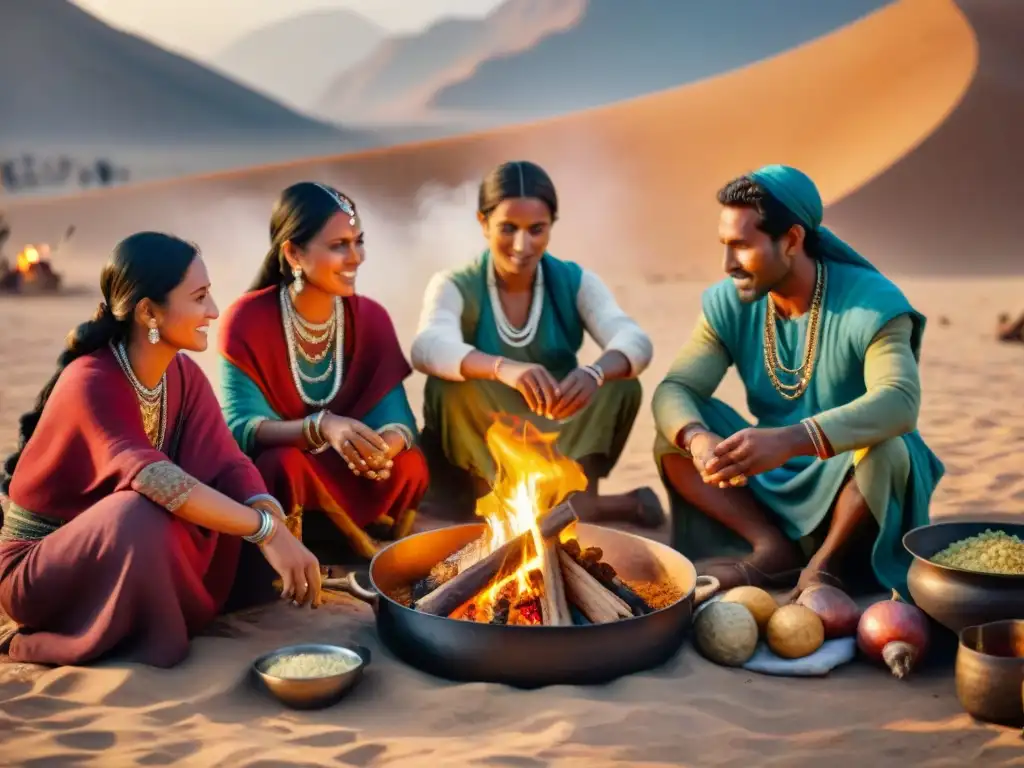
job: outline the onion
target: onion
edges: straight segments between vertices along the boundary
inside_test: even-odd
[[[854,600],[841,590],[835,587],[826,585],[815,585],[803,591],[796,602],[810,609],[820,617],[824,626],[825,640],[854,635],[857,631],[860,612]]]
[[[907,675],[927,650],[929,642],[929,626],[927,617],[921,610],[900,600],[898,593],[894,591],[892,599],[877,602],[865,609],[858,624],[857,635],[858,648],[870,659],[884,662],[896,677],[901,679]]]

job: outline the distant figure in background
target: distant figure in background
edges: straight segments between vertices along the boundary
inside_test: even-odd
[[[416,444],[416,423],[402,383],[413,372],[400,347],[390,316],[380,304],[356,293],[356,273],[365,259],[364,233],[353,201],[329,186],[304,181],[281,192],[270,221],[271,247],[249,292],[227,310],[220,333],[224,413],[236,441],[255,461],[272,492],[284,502],[293,531],[311,545],[308,513],[325,515],[345,536],[356,554],[369,558],[380,548],[377,539],[397,539],[408,533],[428,482],[426,461]],[[331,546],[337,532],[327,525],[325,545]]]
[[[945,470],[916,430],[920,399],[918,358],[925,321],[893,283],[821,224],[822,202],[812,179],[790,166],[769,166],[728,183],[717,195],[721,208],[719,235],[725,249],[724,270],[730,277],[704,292],[702,317],[652,399],[657,429],[656,460],[673,500],[674,545],[691,559],[719,557],[698,562],[699,570],[719,578],[724,586],[770,584],[774,575],[799,573],[797,592],[819,582],[837,581],[836,571],[856,575],[872,572],[880,583],[905,595],[909,558],[900,541],[908,529],[928,522],[929,499]],[[735,365],[746,391],[755,426],[713,396],[730,365]],[[858,553],[859,542],[870,555]]]
[[[165,667],[186,657],[190,637],[203,630],[220,611],[272,596],[272,567],[284,581],[284,595],[306,603],[317,601],[321,576],[317,560],[285,529],[281,507],[269,494],[257,470],[233,443],[208,380],[182,349],[197,352],[206,349],[208,326],[217,316],[204,263],[193,245],[166,235],[140,232],[119,243],[100,278],[103,299],[93,317],[71,332],[54,377],[43,387],[33,410],[22,416],[19,450],[7,459],[1,480],[9,501],[0,530],[0,610],[20,625],[14,635],[0,640],[15,661],[48,664],[82,664],[117,649],[139,662]]]
[[[1024,312],[1015,320],[1011,320],[1011,316],[1006,313],[999,315],[996,333],[997,340],[1004,342],[1024,342]]]
[[[599,480],[608,476],[622,452],[641,403],[639,376],[652,359],[652,345],[647,335],[620,307],[600,277],[576,264],[556,259],[546,251],[558,210],[556,190],[546,171],[531,162],[509,162],[495,168],[481,183],[477,216],[489,248],[473,263],[456,271],[436,274],[426,290],[419,330],[411,351],[414,367],[427,374],[423,444],[431,466],[432,488],[458,516],[472,515],[474,500],[488,493],[496,472],[483,437],[497,414],[509,414],[530,421],[544,433],[557,433],[560,452],[581,463],[596,501],[593,521],[622,521],[654,527],[664,522],[664,513],[654,492],[649,487],[621,495],[597,497]],[[594,363],[582,366],[576,358],[587,332],[604,350]],[[444,514],[439,505],[431,505],[432,514]]]

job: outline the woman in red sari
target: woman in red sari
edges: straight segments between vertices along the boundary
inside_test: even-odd
[[[291,529],[302,539],[304,512],[323,513],[348,540],[349,549],[367,558],[378,550],[378,538],[399,538],[407,533],[428,482],[426,462],[416,443],[416,424],[402,383],[412,373],[385,308],[355,291],[356,272],[365,259],[363,230],[353,202],[332,187],[305,181],[283,190],[275,206],[270,223],[271,248],[249,292],[227,310],[220,334],[224,410],[228,425],[240,447],[254,459],[272,493],[284,503]]]
[[[272,573],[259,558],[259,552],[284,581],[283,597],[316,604],[321,578],[316,558],[285,529],[279,503],[268,494],[261,476],[231,438],[208,380],[192,360],[178,351],[204,351],[210,322],[217,317],[205,266],[194,246],[167,235],[140,232],[117,245],[100,280],[103,300],[93,317],[70,333],[56,373],[39,394],[35,408],[21,418],[20,449],[5,462],[1,486],[9,498],[0,533],[0,609],[18,625],[15,633],[3,642],[14,661],[78,665],[116,650],[151,666],[171,666],[187,656],[189,638],[204,629],[230,602],[269,596]]]

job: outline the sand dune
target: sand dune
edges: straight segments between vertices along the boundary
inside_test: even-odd
[[[893,259],[912,258],[938,274],[967,273],[996,274],[1009,270],[1019,274],[1024,268],[1024,249],[1021,244],[1016,213],[1019,183],[1024,176],[1024,148],[1020,126],[1024,125],[1024,43],[1024,4],[989,0],[957,0],[978,38],[979,58],[976,75],[958,108],[911,152],[884,173],[838,203],[828,214],[837,225],[857,232],[857,240],[874,254],[893,254]],[[876,227],[864,227],[862,222],[876,222]]]
[[[607,104],[685,84],[744,66],[794,47],[833,30],[883,6],[891,0],[779,0],[769,3],[753,0],[686,1],[634,0],[625,14],[619,0],[587,0],[585,11],[570,28],[542,39],[526,50],[483,60],[469,76],[438,91],[430,106],[445,110],[493,113],[517,119],[548,117]]]
[[[279,101],[301,112],[310,111],[331,80],[369,54],[388,35],[385,29],[354,12],[342,9],[322,9],[291,17],[246,34],[216,56],[215,65],[256,90],[270,94]]]
[[[489,166],[512,157],[528,157],[548,167],[560,189],[563,209],[553,245],[554,251],[616,275],[642,273],[647,279],[678,278],[705,279],[718,275],[714,192],[725,179],[763,163],[782,161],[802,167],[817,180],[827,203],[840,198],[873,178],[925,138],[947,117],[971,82],[978,52],[974,35],[953,0],[903,0],[830,35],[751,67],[664,93],[532,125],[318,161],[87,195],[51,203],[12,205],[11,220],[21,239],[46,239],[69,223],[79,224],[78,249],[103,253],[126,232],[143,227],[171,229],[236,258],[254,258],[263,251],[266,212],[276,191],[296,180],[314,176],[334,182],[354,196],[378,227],[377,237],[396,246],[376,259],[428,268],[465,258],[477,245],[463,246],[462,232],[473,232],[471,199],[461,197],[461,184],[475,184]],[[419,229],[425,195],[429,204],[435,185],[456,190],[449,208],[461,210],[454,225],[451,216],[428,233]],[[911,273],[928,268],[930,254],[886,251],[872,254],[883,267]],[[840,228],[855,241],[885,222],[862,220]],[[780,96],[779,83],[789,83],[789,90]],[[737,114],[759,116],[752,123]]]
[[[582,13],[587,0],[508,0],[483,19],[444,19],[419,34],[398,37],[385,41],[366,59],[352,68],[337,75],[318,100],[317,113],[336,121],[366,120],[421,121],[428,117],[425,107],[438,90],[469,75],[481,61],[528,49],[538,41],[574,23]]]

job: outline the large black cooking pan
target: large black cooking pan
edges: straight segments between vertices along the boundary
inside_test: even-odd
[[[612,565],[624,580],[656,581],[668,578],[684,590],[684,597],[672,605],[649,614],[612,623],[562,627],[489,625],[421,613],[387,596],[425,576],[433,566],[485,532],[482,522],[422,532],[395,542],[375,555],[369,567],[370,590],[360,586],[353,574],[341,588],[373,605],[380,639],[396,656],[425,671],[451,680],[495,682],[526,688],[560,684],[594,684],[660,665],[677,652],[692,621],[695,606],[715,593],[719,583],[711,577],[698,577],[692,562],[667,546],[631,534],[587,524],[577,524],[577,536],[582,546],[599,546],[604,552],[603,560]]]

